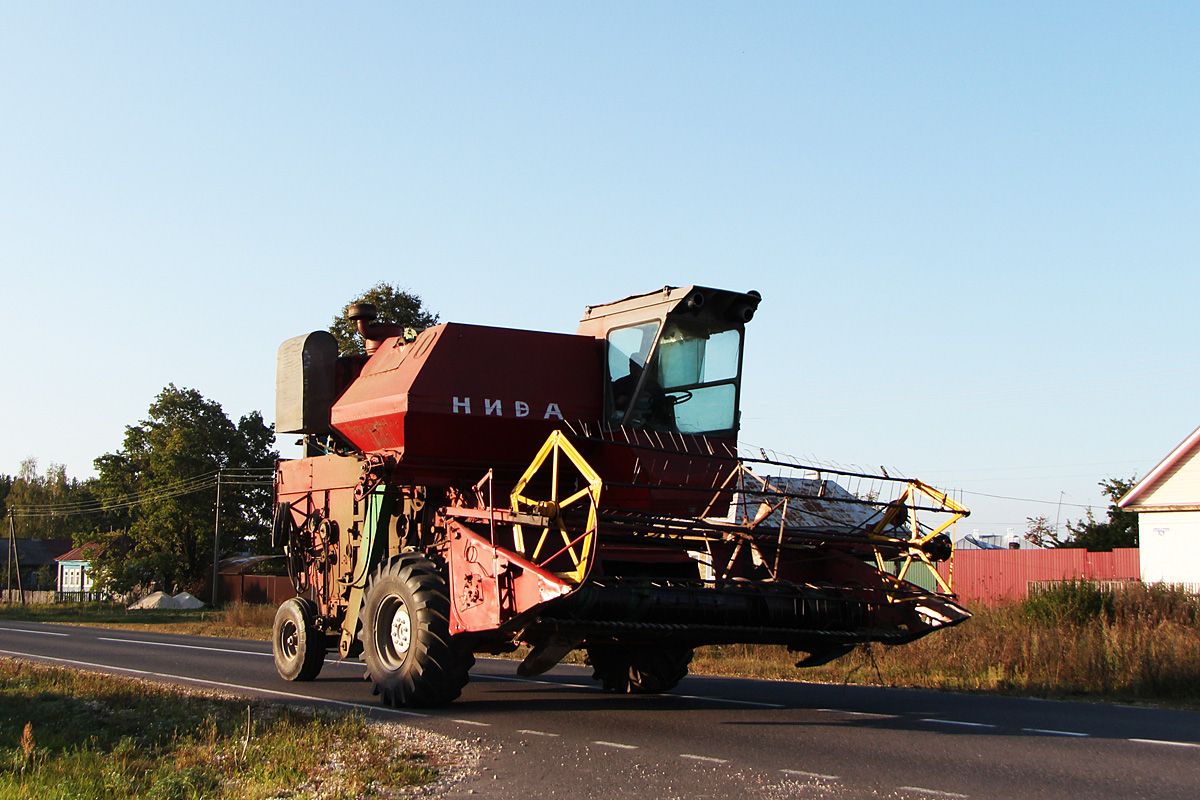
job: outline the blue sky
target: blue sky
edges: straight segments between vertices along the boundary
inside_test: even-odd
[[[912,475],[957,492],[974,511],[964,530],[1022,530],[1029,515],[1077,519],[1089,503],[1102,507],[1098,480],[1144,474],[1199,424],[1200,347],[1194,310],[1200,242],[1200,8],[1192,4],[836,3],[274,3],[10,3],[0,4],[0,263],[4,276],[0,472],[14,473],[27,455],[86,477],[96,456],[113,451],[166,383],[195,388],[236,416],[256,408],[273,417],[274,350],[284,338],[323,327],[352,295],[383,279],[414,290],[444,320],[572,332],[584,306],[671,284],[760,290],[765,299],[748,333],[743,441],[800,457]]]

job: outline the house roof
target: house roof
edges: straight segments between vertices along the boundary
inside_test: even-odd
[[[57,561],[89,561],[100,553],[103,549],[101,544],[97,542],[88,542],[83,545],[70,550],[56,558]]]
[[[54,562],[63,553],[71,549],[73,542],[68,539],[29,539],[15,538],[18,562],[29,567],[46,565]],[[0,550],[0,563],[8,564],[9,556],[7,542]]]
[[[219,574],[242,574],[262,562],[284,558],[284,556],[275,555],[265,556],[234,556],[219,560],[218,569]]]
[[[1192,458],[1200,449],[1200,426],[1118,501],[1118,506],[1135,512],[1139,510],[1140,503],[1145,499],[1180,467]]]

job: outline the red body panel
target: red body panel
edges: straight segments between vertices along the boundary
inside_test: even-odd
[[[730,440],[683,434],[620,430],[607,434],[605,443],[591,442],[580,446],[582,454],[605,482],[602,504],[631,511],[653,511],[661,514],[691,516],[719,516],[727,513],[730,494],[718,490],[729,482],[738,466],[735,442]]]
[[[505,622],[546,602],[570,593],[574,588],[557,576],[539,568],[516,554],[498,547],[485,536],[460,521],[449,521],[450,534],[447,562],[449,566],[448,586],[451,602],[450,633],[494,631]]]
[[[597,340],[584,336],[503,329],[452,323],[427,329],[414,342],[404,345],[400,339],[388,340],[364,366],[361,373],[334,404],[331,415],[332,427],[363,452],[392,452],[402,469],[441,471],[447,476],[475,481],[487,468],[525,467],[551,431],[567,423],[595,421],[601,419],[602,369]]]

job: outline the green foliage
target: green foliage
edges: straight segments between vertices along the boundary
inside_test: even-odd
[[[272,430],[257,411],[241,418],[235,426],[217,403],[206,399],[195,390],[178,388],[171,384],[161,392],[150,407],[148,419],[127,428],[123,449],[97,458],[95,492],[112,510],[106,519],[108,532],[92,537],[106,548],[95,560],[104,590],[123,593],[138,585],[196,592],[204,586],[212,564],[216,476],[219,470],[273,467],[278,456],[271,448]],[[271,485],[267,482],[252,485],[221,485],[221,533],[223,546],[233,551],[264,552],[269,546]]]
[[[369,725],[361,716],[326,713],[313,714],[267,703],[209,697],[124,678],[0,659],[0,753],[0,798],[94,798],[98,800],[258,800],[269,797],[318,796],[333,799],[399,795],[401,787],[425,785],[437,775],[423,764],[423,755],[401,752],[389,727]]]
[[[39,474],[37,458],[30,457],[23,460],[17,477],[8,479],[8,489],[5,504],[14,511],[14,529],[19,538],[58,539],[73,539],[91,530],[94,520],[75,514],[60,513],[66,507],[90,503],[95,500],[91,481],[83,481],[67,477],[64,465],[51,463],[43,474]]]
[[[1046,516],[1027,517],[1027,526],[1024,538],[1036,547],[1042,548],[1066,546],[1064,538],[1060,534],[1056,525],[1052,524]]]
[[[7,498],[12,486],[14,479],[12,476],[0,474],[0,517],[7,515]]]
[[[385,282],[379,282],[344,306],[340,315],[334,318],[329,330],[337,340],[340,354],[363,354],[365,350],[355,322],[346,317],[351,304],[365,302],[373,304],[377,309],[379,321],[397,324],[420,331],[438,323],[438,315],[425,310],[420,296]]]
[[[37,589],[40,591],[52,591],[56,589],[57,577],[57,569],[55,564],[44,564],[37,571]]]
[[[1022,605],[1022,611],[1027,620],[1048,625],[1070,624],[1081,625],[1095,619],[1110,621],[1114,618],[1116,605],[1114,591],[1089,581],[1065,581],[1041,590],[1033,591]]]
[[[1138,547],[1137,515],[1120,508],[1115,503],[1137,483],[1134,477],[1127,480],[1111,478],[1099,482],[1103,494],[1112,501],[1108,508],[1108,519],[1103,521],[1096,520],[1090,508],[1084,520],[1066,523],[1069,533],[1067,541],[1058,546],[1084,548],[1090,551],[1110,551],[1115,548]]]

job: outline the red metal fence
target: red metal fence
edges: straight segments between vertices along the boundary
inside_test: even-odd
[[[234,574],[220,574],[219,579],[219,591],[218,598],[220,603],[238,602],[277,605],[290,598],[297,596],[291,581],[287,576],[273,576]]]
[[[1030,582],[1081,579],[1100,581],[1138,580],[1140,576],[1139,550],[1134,547],[1106,552],[1090,552],[1081,549],[957,550],[954,555],[952,581],[953,589],[967,605],[996,603],[1025,599]],[[238,601],[276,605],[296,595],[288,577],[252,575],[221,574],[219,599],[223,603]],[[951,573],[950,561],[937,565],[944,579]]]
[[[1028,594],[1028,586],[1031,582],[1079,579],[1102,581],[1137,580],[1141,577],[1138,548],[1123,548],[1108,552],[1091,552],[1081,549],[1060,549],[978,550],[956,550],[953,561],[938,564],[939,572],[945,579],[952,571],[952,584],[955,591],[966,604],[976,603],[987,604],[1025,599]]]

